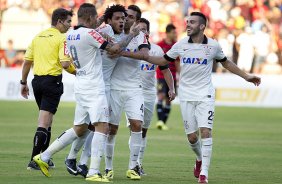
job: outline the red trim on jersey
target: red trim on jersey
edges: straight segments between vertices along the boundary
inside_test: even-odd
[[[64,55],[68,55],[69,53],[67,47],[66,41],[64,41]]]
[[[96,31],[94,30],[90,30],[92,31],[88,32],[91,36],[101,44],[103,44],[106,40]]]
[[[156,44],[158,45],[163,49],[164,53],[165,53],[171,49],[171,48],[176,42],[171,43],[173,44],[168,44],[164,41],[166,40],[163,40],[158,43]],[[169,64],[169,68],[172,74],[174,80],[176,80],[176,69],[175,62],[170,62]],[[164,79],[164,77],[162,71],[158,68],[160,67],[157,67],[156,72],[156,78],[159,79]]]

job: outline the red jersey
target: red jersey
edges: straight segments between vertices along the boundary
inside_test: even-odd
[[[156,44],[158,45],[163,49],[164,53],[165,53],[171,49],[171,48],[176,42],[171,43],[173,44],[168,44],[164,41],[166,40],[163,40],[158,43]],[[169,64],[169,68],[172,74],[174,80],[176,80],[176,69],[175,62],[170,62]],[[164,77],[160,69],[158,68],[160,67],[157,67],[156,72],[156,78],[159,79],[164,79]]]

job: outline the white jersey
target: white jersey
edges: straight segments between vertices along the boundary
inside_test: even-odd
[[[142,59],[140,63],[141,67],[140,66],[141,71],[142,87],[144,93],[149,94],[156,94],[156,85],[155,87],[156,81],[156,76],[155,78],[156,68],[158,66],[147,62],[143,60]],[[161,47],[155,44],[151,43],[151,47],[149,53],[149,55],[154,56],[163,56],[164,54],[164,53]]]
[[[102,68],[103,74],[106,90],[110,90],[110,81],[112,73],[117,61],[117,57],[116,59],[112,59],[108,57],[107,52],[101,49],[100,49],[102,57]],[[106,24],[96,29],[99,32],[105,33],[110,36],[110,37],[114,39],[113,41],[116,42],[118,41],[114,38],[118,35],[115,35],[113,30],[111,26],[108,24]]]
[[[225,61],[226,59],[218,42],[210,38],[205,37],[205,38],[202,44],[193,43],[192,39],[189,37],[185,37],[179,41],[166,53],[165,58],[171,61],[175,60],[178,57],[180,57],[180,65],[181,69],[179,82],[179,97],[180,101],[213,101],[215,98],[215,90],[212,84],[211,75],[212,71],[213,61],[215,59],[218,61]]]
[[[140,63],[140,60],[137,60],[125,57],[120,57],[117,62],[111,77],[111,89],[118,90],[142,90]],[[144,47],[149,47],[148,44],[145,34],[141,31],[140,34],[132,39],[131,41],[126,48],[126,51],[133,52],[135,52]],[[121,36],[125,36],[123,33]]]
[[[104,39],[96,30],[83,27],[79,27],[78,29],[72,29],[67,32],[67,47],[73,59],[76,66],[76,72],[77,70],[76,78],[74,84],[74,92],[80,94],[100,94],[105,93],[105,86],[103,78],[102,69],[102,61],[101,54],[99,48],[104,48],[108,42]]]

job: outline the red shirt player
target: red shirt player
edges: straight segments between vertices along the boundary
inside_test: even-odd
[[[166,126],[166,122],[168,118],[171,107],[171,104],[168,97],[168,93],[169,89],[166,83],[163,75],[160,69],[158,67],[156,71],[157,83],[157,97],[158,95],[157,111],[158,117],[157,128],[161,130],[168,130],[168,127]],[[177,39],[177,35],[176,28],[173,24],[168,24],[166,28],[166,37],[161,41],[158,44],[163,50],[165,53],[169,50],[170,50],[172,46],[176,43]],[[169,68],[172,74],[174,79],[175,88],[176,90],[176,72],[179,70],[176,70],[180,67],[175,65],[179,65],[179,62],[170,62],[169,64]],[[165,100],[165,105],[163,104],[164,102]]]

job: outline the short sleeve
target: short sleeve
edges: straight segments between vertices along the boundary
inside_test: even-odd
[[[223,62],[227,60],[227,59],[224,53],[223,52],[223,51],[220,45],[217,43],[217,49],[215,50],[217,50],[214,58],[215,58],[217,62]]]
[[[34,57],[34,54],[33,41],[32,42],[28,47],[25,53],[24,59],[29,61],[33,61]]]
[[[108,42],[95,30],[93,29],[91,30],[90,30],[86,33],[86,37],[89,44],[90,45],[97,48],[102,49],[104,49],[106,46]]]
[[[101,26],[96,29],[97,32],[101,32],[106,34],[110,36],[111,37],[115,36],[114,35],[114,32],[112,28],[109,24],[104,24],[106,25]]]
[[[60,62],[66,61],[70,61],[70,58],[68,50],[67,51],[66,36],[65,38],[64,34],[60,40],[59,51],[59,58]]]
[[[172,47],[164,56],[165,59],[171,62],[175,61],[177,58],[178,56],[179,58],[179,51],[178,46],[179,48],[178,44],[179,46],[178,42],[176,43],[172,46]]]

